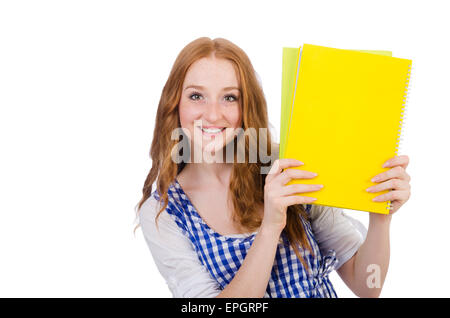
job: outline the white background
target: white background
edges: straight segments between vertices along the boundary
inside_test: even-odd
[[[351,49],[392,50],[394,56],[413,59],[412,91],[408,111],[405,139],[401,153],[409,155],[411,161],[408,171],[412,178],[412,198],[393,217],[391,229],[391,262],[382,297],[449,297],[449,234],[450,210],[448,206],[449,116],[449,67],[448,32],[450,25],[444,1],[415,2],[411,1],[227,1],[1,1],[0,9],[0,297],[171,297],[170,292],[156,268],[140,230],[133,235],[135,206],[140,198],[142,185],[151,165],[148,153],[152,137],[156,111],[161,92],[177,54],[189,42],[201,36],[227,38],[247,52],[261,79],[269,107],[270,121],[279,134],[281,87],[282,46],[298,47],[304,43]],[[335,272],[331,276],[340,297],[354,297]],[[354,216],[368,224],[368,213],[348,211]]]

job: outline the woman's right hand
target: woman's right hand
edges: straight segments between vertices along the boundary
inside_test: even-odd
[[[315,173],[303,170],[293,169],[285,169],[289,167],[297,167],[303,165],[301,161],[294,159],[277,159],[274,163],[266,178],[264,190],[264,214],[261,228],[267,229],[281,233],[286,224],[286,212],[288,206],[298,204],[306,204],[314,202],[317,198],[295,195],[297,193],[313,192],[319,190],[324,186],[315,184],[299,184],[285,185],[292,179],[310,179],[318,176]]]

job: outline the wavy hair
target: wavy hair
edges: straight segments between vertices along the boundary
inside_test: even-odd
[[[256,73],[246,53],[240,48],[228,40],[221,38],[211,39],[207,37],[201,37],[191,42],[181,50],[175,61],[161,95],[157,111],[150,153],[152,161],[152,166],[146,178],[142,191],[143,195],[138,204],[137,214],[143,204],[152,195],[152,185],[156,180],[156,189],[160,197],[161,208],[156,217],[156,220],[168,205],[168,189],[184,166],[184,162],[178,164],[173,161],[171,155],[173,151],[178,144],[178,140],[172,140],[171,133],[174,129],[181,127],[178,108],[185,76],[190,66],[199,59],[213,55],[217,58],[226,59],[233,64],[240,84],[241,96],[241,106],[244,132],[248,128],[254,128],[258,136],[245,134],[244,138],[246,155],[244,164],[234,162],[229,185],[229,193],[233,208],[234,220],[243,227],[250,230],[256,230],[261,224],[262,219],[257,209],[264,205],[264,189],[266,174],[261,173],[263,167],[269,167],[258,158],[256,163],[248,163],[249,153],[249,148],[261,150],[258,146],[262,144],[266,153],[270,155],[274,151],[279,151],[272,143],[270,134],[259,134],[259,128],[265,128],[268,132],[268,119],[267,106],[264,94]],[[299,248],[306,249],[313,253],[301,221],[308,218],[303,205],[292,205],[287,208],[287,219],[286,226],[283,231],[304,267],[308,268],[305,260],[301,257]]]

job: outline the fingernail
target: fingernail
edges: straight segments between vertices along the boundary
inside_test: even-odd
[[[390,164],[389,160],[388,162],[385,162],[382,167],[384,168],[389,166]]]
[[[318,188],[323,188],[323,185],[318,185]]]
[[[313,201],[317,200],[317,198],[311,198],[311,201]]]
[[[370,180],[373,182],[377,182],[378,181],[378,177],[374,177]]]
[[[318,174],[313,172],[312,174],[313,176],[317,176]]]
[[[371,187],[370,187],[366,189],[367,192],[371,192],[372,191]]]

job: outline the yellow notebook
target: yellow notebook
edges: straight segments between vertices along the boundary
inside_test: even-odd
[[[315,204],[386,214],[389,212],[390,202],[373,202],[372,198],[386,192],[369,193],[364,190],[374,184],[369,180],[374,176],[389,169],[381,167],[384,162],[397,154],[411,65],[411,60],[350,50],[337,49],[305,44],[298,56],[299,61],[293,93],[293,100],[283,152],[279,155],[284,158],[294,158],[306,163],[298,168],[318,173],[318,177],[311,179],[295,179],[288,183],[323,184],[324,188],[316,192],[309,192],[302,195],[317,197]]]
[[[300,48],[283,47],[282,68],[282,84],[281,101],[280,144],[280,158],[283,158],[285,145],[292,107],[293,99],[292,101],[295,85],[299,53]],[[392,52],[383,50],[358,50],[356,51],[363,52],[383,55],[392,56]]]

